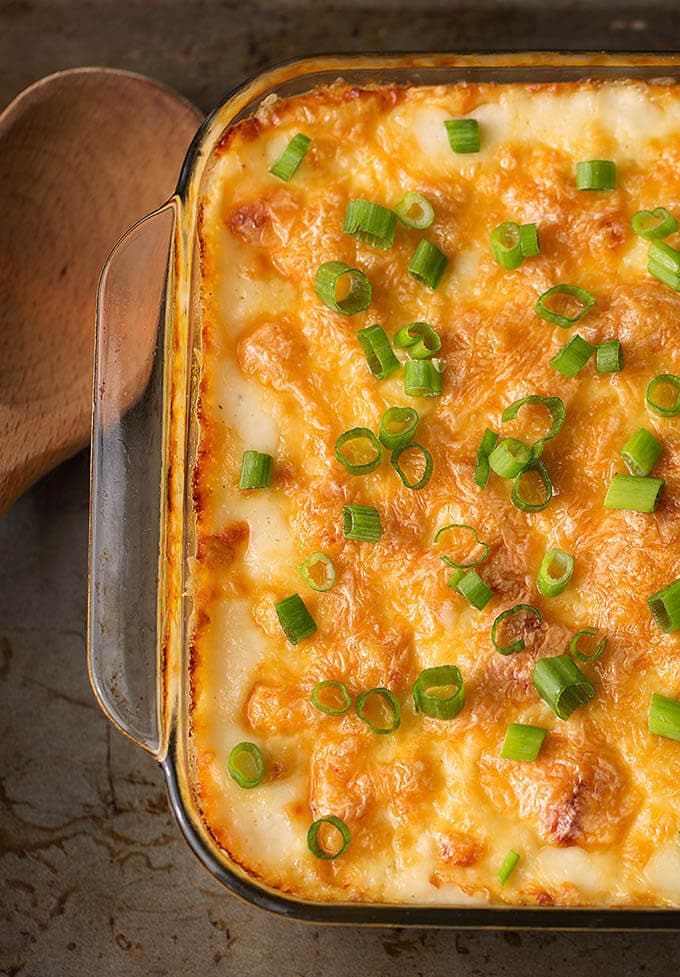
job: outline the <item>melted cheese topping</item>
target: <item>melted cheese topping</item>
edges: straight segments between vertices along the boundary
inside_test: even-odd
[[[675,87],[632,82],[576,84],[350,89],[340,84],[275,104],[226,134],[213,160],[202,206],[202,371],[198,417],[200,445],[194,477],[198,550],[189,585],[195,608],[192,648],[192,743],[196,804],[223,854],[269,885],[309,900],[455,904],[680,905],[680,745],[646,732],[651,692],[680,697],[680,638],[659,633],[645,598],[680,575],[680,422],[647,416],[643,393],[651,376],[680,370],[680,296],[646,275],[646,244],[629,230],[634,211],[661,205],[680,213],[680,94]],[[528,515],[510,504],[509,484],[493,476],[484,492],[472,483],[477,448],[487,425],[498,431],[503,407],[530,393],[562,397],[568,419],[542,456],[556,488],[548,508]],[[387,407],[408,403],[421,412],[417,438],[434,455],[434,477],[419,493],[402,487],[387,460],[370,476],[353,478],[335,461],[333,446],[340,433],[358,424],[376,430]],[[403,370],[381,383],[370,374],[355,332],[377,321],[390,333],[414,320],[428,320],[442,335],[443,397],[413,401],[403,392]],[[593,344],[618,336],[625,350],[624,372],[598,376],[593,360],[576,379],[564,379],[548,363],[569,335],[534,315],[536,296],[560,281],[584,285],[597,300],[576,331]],[[536,658],[565,652],[572,633],[585,626],[599,627],[610,639],[604,657],[584,669],[597,688],[597,699],[562,723],[539,698],[530,679]],[[639,425],[654,431],[665,447],[654,473],[666,479],[665,493],[654,515],[605,510],[602,500],[614,473],[624,471],[619,449]],[[347,200],[362,196],[393,207],[408,188],[424,194],[435,206],[435,224],[425,233],[399,226],[392,250],[376,251],[341,232]],[[480,572],[496,595],[481,613],[451,590],[432,539],[437,528],[451,521],[473,524],[492,549]],[[336,719],[311,706],[310,689],[324,678],[342,680],[354,697],[372,687],[388,686],[402,702],[402,725],[394,735],[377,736],[352,712]],[[334,258],[364,270],[373,284],[372,308],[349,319],[318,302],[313,287],[317,266]],[[449,723],[415,714],[409,690],[423,667],[458,664],[466,684],[466,708]],[[538,224],[542,255],[505,274],[490,258],[489,233],[504,220]],[[494,651],[488,634],[495,615],[518,602],[535,603],[545,617],[520,654],[504,657]],[[349,850],[336,861],[318,861],[305,847],[310,822],[328,813],[344,818],[353,835]],[[562,596],[543,600],[534,584],[542,555],[554,545],[575,555],[576,573]],[[279,629],[273,603],[294,592],[301,593],[319,627],[314,636],[293,648]],[[242,739],[261,746],[267,774],[259,788],[243,791],[227,775],[227,754]],[[508,723],[532,723],[550,730],[538,760],[526,764],[499,758]],[[433,293],[406,272],[419,238],[433,241],[451,260],[440,287]],[[377,544],[347,541],[340,528],[345,503],[374,504],[380,511],[384,534]],[[247,447],[274,454],[275,476],[271,490],[238,492],[240,457]],[[590,157],[616,160],[617,191],[586,194],[575,189],[575,162]],[[451,153],[443,121],[467,114],[479,119],[483,150],[474,156]],[[338,576],[332,591],[314,594],[298,577],[299,564],[318,549],[332,557]],[[283,184],[267,169],[298,130],[310,136],[313,144],[293,181]],[[510,847],[521,853],[521,863],[504,888],[495,875]],[[502,433],[533,437],[522,415]]]

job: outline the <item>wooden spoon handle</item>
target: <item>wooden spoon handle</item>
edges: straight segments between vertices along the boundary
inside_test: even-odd
[[[94,689],[102,709],[117,727],[157,757],[163,741],[156,705],[156,660],[162,636],[157,633],[157,610],[159,559],[163,570],[160,513],[167,489],[163,450],[164,374],[171,364],[163,357],[167,339],[165,310],[173,309],[173,298],[167,287],[175,253],[174,227],[179,202],[175,198],[130,229],[114,248],[103,270],[98,291],[95,361],[90,557],[91,561],[90,620],[97,623],[90,636],[90,672]]]

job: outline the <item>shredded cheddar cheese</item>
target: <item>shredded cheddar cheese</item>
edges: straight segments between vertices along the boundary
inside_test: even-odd
[[[663,83],[585,81],[581,83],[352,88],[340,83],[268,105],[226,133],[211,163],[201,205],[201,350],[197,456],[193,478],[197,549],[190,576],[193,788],[205,825],[228,858],[274,889],[308,900],[462,905],[476,903],[588,906],[680,906],[680,743],[649,734],[646,715],[653,692],[680,699],[680,635],[660,633],[646,599],[680,575],[680,418],[653,417],[645,409],[645,386],[658,373],[680,373],[680,295],[646,273],[648,243],[631,231],[632,214],[661,205],[680,216],[680,88]],[[501,422],[503,409],[529,395],[562,399],[565,423],[541,453],[555,493],[541,512],[522,512],[510,502],[511,483],[492,473],[484,490],[473,482],[477,451],[486,428],[533,444],[548,428],[545,410],[526,407],[514,421]],[[420,418],[415,438],[433,458],[432,476],[419,491],[409,490],[385,457],[372,473],[355,477],[334,456],[337,437],[358,426],[378,434],[383,413],[392,406],[417,408]],[[383,381],[372,375],[356,333],[377,322],[390,337],[411,322],[428,322],[441,338],[442,396],[407,397],[402,366]],[[589,626],[608,642],[600,659],[579,666],[596,689],[596,697],[562,722],[539,696],[531,680],[536,659],[567,653],[572,636]],[[652,474],[666,481],[654,513],[607,510],[603,501],[614,474],[626,472],[619,450],[640,426],[654,433],[665,449]],[[398,224],[392,247],[379,250],[342,231],[348,201],[363,198],[393,210],[409,190],[422,195],[434,207],[434,223],[424,231]],[[452,587],[434,535],[450,523],[471,526],[491,548],[476,570],[494,596],[480,612]],[[367,311],[346,317],[326,307],[314,292],[315,271],[329,260],[362,270],[373,286]],[[464,680],[465,705],[453,719],[441,720],[416,712],[411,689],[423,669],[455,664]],[[562,375],[549,362],[575,331],[593,346],[618,337],[626,358],[622,372],[599,374],[593,357],[573,379]],[[587,288],[596,303],[572,330],[561,329],[535,314],[537,297],[559,282]],[[506,221],[536,225],[541,251],[507,272],[493,259],[489,235]],[[542,614],[527,621],[522,651],[501,656],[491,643],[491,626],[499,613],[523,602]],[[400,703],[399,728],[378,736],[353,708],[362,692],[388,688]],[[320,860],[306,846],[313,821],[340,817],[352,835],[338,859]],[[294,647],[281,631],[274,604],[299,592],[318,629]],[[556,546],[575,559],[574,575],[558,596],[542,597],[535,580],[545,553]],[[228,774],[228,756],[238,742],[255,742],[264,756],[264,777],[255,788],[244,790]],[[548,729],[537,760],[525,763],[499,756],[511,722]],[[349,503],[378,509],[383,535],[374,544],[344,537],[341,511]],[[435,291],[407,273],[419,240],[426,239],[449,259]],[[273,455],[272,487],[239,491],[240,458],[247,448]],[[577,191],[575,166],[581,159],[616,162],[616,190]],[[339,717],[314,708],[310,693],[325,680],[344,682],[354,706]],[[478,119],[481,144],[478,153],[452,153],[444,121],[464,117]],[[330,557],[336,574],[332,589],[317,593],[300,578],[299,566],[318,551]],[[297,132],[312,142],[289,183],[268,172]],[[508,850],[521,856],[505,886],[497,875]]]

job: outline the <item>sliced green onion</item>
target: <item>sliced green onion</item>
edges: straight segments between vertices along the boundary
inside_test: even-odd
[[[532,445],[532,454],[534,459],[538,458],[542,451],[544,443],[556,437],[563,425],[566,417],[566,410],[562,399],[558,397],[544,397],[537,395],[530,395],[512,403],[503,412],[501,420],[505,422],[516,419],[521,408],[526,405],[539,405],[545,407],[551,416],[551,425],[547,433]]]
[[[392,211],[377,203],[362,199],[349,200],[343,226],[343,232],[352,235],[364,243],[377,248],[385,250],[391,248],[394,242],[397,220],[397,215]]]
[[[595,689],[569,655],[563,654],[558,656],[539,659],[535,664],[532,676],[533,683],[539,694],[560,719],[566,720],[578,708],[584,705],[595,697]]]
[[[371,285],[367,277],[361,270],[351,267],[340,261],[330,261],[320,265],[315,278],[315,292],[317,296],[325,306],[341,314],[349,316],[364,311],[369,307],[372,295]],[[343,298],[338,298],[338,287],[345,276],[349,276],[347,282],[341,284],[349,284],[349,290]]]
[[[299,593],[295,593],[290,596],[274,604],[280,625],[286,637],[291,644],[296,645],[316,632],[317,626]]]
[[[333,860],[344,854],[351,842],[351,833],[345,822],[335,816],[329,815],[313,822],[308,831],[307,838],[307,845],[310,852],[318,858],[326,860]],[[334,850],[330,850],[322,845],[319,841],[319,834],[326,824],[335,829],[340,835],[340,845]]]
[[[678,230],[678,223],[675,217],[664,207],[658,207],[653,210],[640,210],[634,214],[631,222],[634,233],[648,240],[663,239]]]
[[[578,190],[614,190],[616,186],[616,163],[609,160],[591,160],[576,162],[576,186]]]
[[[492,231],[490,239],[492,255],[496,263],[506,270],[514,270],[522,263],[523,257],[520,236],[520,226],[515,222],[509,221],[501,224]]]
[[[313,140],[301,133],[297,133],[292,139],[284,151],[272,165],[269,169],[269,172],[287,183],[295,173],[302,162]]]
[[[544,597],[552,597],[561,594],[571,580],[574,570],[574,557],[559,548],[555,547],[547,551],[541,562],[537,577],[537,588]]]
[[[413,229],[428,229],[434,221],[434,209],[428,200],[423,196],[413,191],[408,191],[395,208],[396,215],[403,224]]]
[[[539,754],[547,732],[545,728],[516,723],[511,723],[508,727],[500,754],[502,758],[525,762],[532,762],[536,760]]]
[[[566,284],[559,284],[550,288],[539,297],[535,306],[535,313],[546,321],[564,328],[568,328],[580,320],[595,304],[595,297],[586,290],[578,286]],[[556,295],[566,295],[577,300],[581,307],[571,316],[559,313],[549,308],[545,301]]]
[[[423,488],[429,481],[431,477],[433,469],[433,460],[431,454],[421,445],[415,441],[411,441],[395,450],[391,455],[390,462],[392,466],[400,478],[405,487],[415,491]],[[401,455],[406,452],[415,450],[421,453],[424,463],[424,468],[422,474],[414,481],[410,481],[400,464]]]
[[[426,359],[438,352],[441,348],[441,338],[434,328],[426,322],[413,322],[399,330],[392,339],[396,348],[407,348],[410,356],[415,359]]]
[[[508,655],[519,652],[525,648],[525,641],[522,636],[509,644],[502,645],[498,643],[498,630],[502,623],[511,617],[519,613],[525,613],[532,614],[538,619],[539,623],[543,621],[540,611],[532,605],[526,604],[518,604],[498,614],[494,621],[491,630],[491,639],[495,649],[502,655]]]
[[[488,482],[490,472],[489,457],[498,442],[499,435],[492,430],[487,428],[484,433],[478,450],[474,474],[474,481],[480,488],[485,488]]]
[[[471,526],[464,524],[449,524],[439,529],[434,538],[434,545],[438,544],[444,534],[450,531],[459,529],[470,532],[474,538],[474,544],[482,547],[483,552],[477,559],[466,562],[455,562],[453,558],[446,555],[441,557],[442,561],[448,566],[459,569],[470,569],[482,563],[487,557],[490,550],[490,545],[480,539],[476,530]]]
[[[505,885],[516,867],[520,860],[520,854],[513,850],[510,850],[504,859],[497,873],[497,879],[501,885]]]
[[[540,246],[538,236],[537,227],[534,223],[520,225],[519,232],[520,244],[523,257],[533,257],[540,254]]]
[[[673,248],[665,242],[656,240],[651,243],[648,250],[648,262],[666,270],[673,275],[680,275],[680,251]]]
[[[344,537],[348,539],[369,542],[376,542],[381,538],[382,530],[379,512],[375,507],[348,504],[343,507],[342,514],[342,524]]]
[[[650,410],[658,416],[668,417],[675,416],[680,412],[680,377],[672,374],[661,374],[652,379],[647,386],[646,395],[646,402]],[[674,402],[670,403],[663,403],[654,399],[654,395],[659,387],[664,388],[671,388],[675,396]]]
[[[369,727],[372,731],[378,734],[389,734],[397,730],[400,724],[400,707],[399,702],[393,692],[385,688],[374,688],[363,693],[357,698],[356,707],[356,713]],[[377,699],[382,701],[378,703],[384,712],[380,719],[384,719],[384,724],[378,725],[366,714],[366,706]]]
[[[513,478],[527,466],[532,459],[532,449],[523,442],[515,438],[504,438],[493,450],[489,456],[488,461],[490,468],[502,478]]]
[[[623,369],[624,359],[622,344],[617,338],[603,342],[597,346],[597,355],[596,360],[598,373],[603,374],[619,372]]]
[[[453,586],[461,595],[465,597],[472,606],[481,611],[493,597],[493,592],[479,576],[476,570],[472,569],[467,571],[456,571],[464,573],[461,577],[457,578],[457,582],[453,585],[449,580],[449,585]]]
[[[578,661],[585,663],[589,663],[595,661],[602,655],[606,648],[608,641],[606,636],[598,643],[594,652],[590,655],[586,655],[578,649],[578,644],[581,637],[595,637],[598,632],[598,628],[585,628],[578,631],[572,638],[569,645],[569,654]]]
[[[617,474],[611,482],[604,501],[605,508],[650,513],[655,510],[660,495],[665,483],[663,479],[650,477],[640,477],[628,475]]]
[[[243,452],[239,483],[239,489],[249,490],[270,487],[272,482],[273,464],[273,458],[268,454],[259,452],[251,448]]]
[[[459,668],[450,664],[424,669],[415,682],[412,690],[415,710],[433,718],[448,720],[455,718],[463,709],[465,702],[465,696],[463,679]],[[445,696],[431,692],[433,690],[449,690],[452,686],[454,690]]]
[[[451,575],[447,581],[447,586],[457,591],[458,585],[467,571],[462,569],[457,569]]]
[[[648,598],[648,605],[655,621],[661,631],[667,634],[680,630],[680,577]]]
[[[648,718],[648,728],[650,732],[672,740],[680,741],[680,701],[654,693],[651,699]]]
[[[228,771],[231,777],[241,788],[248,789],[256,787],[264,777],[264,761],[260,749],[253,742],[240,742],[231,749],[228,759]]]
[[[378,323],[359,330],[356,334],[364,352],[368,366],[372,374],[381,380],[386,378],[398,369],[400,364],[391,347],[387,335],[382,327]]]
[[[671,270],[665,265],[660,262],[649,259],[647,266],[648,273],[675,291],[680,291],[680,272],[676,272]]]
[[[553,492],[553,486],[545,466],[539,461],[534,461],[520,472],[514,479],[511,496],[511,500],[514,506],[524,512],[536,512],[546,508],[552,498]],[[537,471],[541,481],[544,493],[544,498],[537,502],[531,502],[522,495],[522,480],[533,471]]]
[[[326,680],[316,684],[313,689],[310,697],[313,704],[318,710],[328,715],[335,716],[343,715],[350,709],[352,702],[351,697],[345,685],[341,681],[331,680]],[[326,692],[330,692],[335,696],[334,700],[336,704],[330,704],[322,698]]]
[[[376,470],[382,461],[383,449],[379,439],[366,427],[355,427],[341,434],[335,442],[334,451],[336,458],[346,469],[351,475],[366,475]],[[374,453],[367,461],[360,463],[354,463],[343,453],[342,449],[345,445],[357,441],[366,441]]]
[[[437,289],[448,263],[448,258],[436,247],[424,239],[419,242],[407,269],[413,276],[433,290]]]
[[[450,146],[453,151],[458,154],[477,153],[480,149],[480,138],[479,125],[476,119],[470,118],[447,120],[444,123],[447,133]]]
[[[315,552],[299,566],[299,574],[307,585],[316,592],[327,592],[332,588],[336,577],[334,565],[328,556],[321,552]]]
[[[549,362],[555,369],[565,377],[572,378],[584,367],[595,351],[595,347],[585,340],[579,335],[575,333]]]
[[[379,435],[380,440],[385,447],[391,450],[395,450],[403,447],[410,442],[419,422],[418,412],[412,407],[389,407],[381,419]]]
[[[436,397],[442,394],[442,379],[441,372],[433,361],[429,360],[407,360],[404,366],[404,390],[407,395],[415,397]]]
[[[641,476],[647,476],[663,453],[663,447],[653,434],[643,428],[638,428],[621,449],[621,456],[632,475]]]

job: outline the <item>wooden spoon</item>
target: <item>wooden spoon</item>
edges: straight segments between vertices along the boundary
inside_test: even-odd
[[[0,513],[48,470],[83,447],[89,440],[92,397],[92,358],[97,280],[109,251],[125,230],[172,194],[185,152],[201,120],[200,112],[173,91],[142,76],[110,69],[86,68],[59,72],[35,83],[16,98],[0,116]]]

